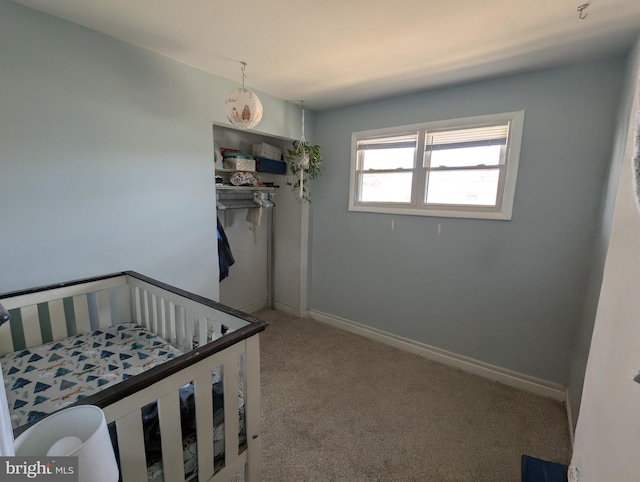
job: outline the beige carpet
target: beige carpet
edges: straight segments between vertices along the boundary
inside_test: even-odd
[[[296,318],[266,309],[254,314],[271,323],[261,337],[263,480],[276,482],[339,481],[509,481],[520,482],[520,458],[523,453],[548,460],[567,464],[571,455],[566,413],[563,404],[460,371],[312,320]]]

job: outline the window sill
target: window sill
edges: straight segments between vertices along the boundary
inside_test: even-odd
[[[347,210],[355,212],[366,212],[387,214],[439,217],[478,219],[500,220],[507,221],[511,220],[511,213],[506,213],[495,211],[473,211],[465,209],[420,209],[408,207],[398,207],[362,205],[351,206]]]

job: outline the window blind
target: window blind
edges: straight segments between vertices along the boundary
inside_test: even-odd
[[[454,149],[496,145],[506,145],[509,129],[509,123],[497,125],[473,128],[441,131],[427,132],[425,146],[425,150]]]
[[[418,135],[416,132],[415,134],[395,136],[386,137],[382,138],[361,140],[357,142],[357,150],[389,149],[408,148],[415,148]]]

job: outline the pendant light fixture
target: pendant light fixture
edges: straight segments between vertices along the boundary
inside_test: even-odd
[[[228,119],[231,124],[240,129],[250,129],[256,126],[261,121],[263,113],[263,107],[261,102],[257,95],[245,87],[245,74],[246,62],[241,61],[242,81],[242,87],[234,90],[229,93],[225,102],[225,111]]]

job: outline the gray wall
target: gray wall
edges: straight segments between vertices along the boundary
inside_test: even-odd
[[[0,0],[0,223],[0,292],[128,269],[132,269],[215,299],[219,296],[218,277],[212,123],[225,123],[224,98],[238,83],[203,72],[79,26],[4,0]],[[256,131],[273,136],[296,138],[300,135],[300,106],[260,93],[266,112]],[[300,220],[294,220],[294,229],[300,230]],[[300,267],[299,259],[288,260]]]
[[[316,141],[322,146],[327,169],[324,180],[314,183],[311,308],[535,377],[563,384],[568,382],[571,352],[581,317],[598,229],[600,203],[610,159],[615,117],[625,58],[612,59],[529,73],[322,112],[316,118]],[[347,212],[351,132],[428,121],[520,110],[526,109],[521,156],[512,221],[494,221]]]
[[[578,418],[585,374],[596,314],[611,230],[620,173],[627,143],[629,120],[632,116],[631,110],[637,71],[637,66],[634,62],[634,58],[630,55],[626,71],[617,118],[610,166],[600,213],[600,223],[596,239],[596,248],[592,257],[592,269],[590,274],[587,292],[579,330],[572,353],[571,367],[568,387],[568,391],[572,422],[575,428]]]
[[[213,298],[218,297],[218,280],[212,150],[210,75],[70,23],[31,10],[5,0],[0,0],[0,207],[2,227],[0,238],[0,292],[128,269],[132,269]]]

